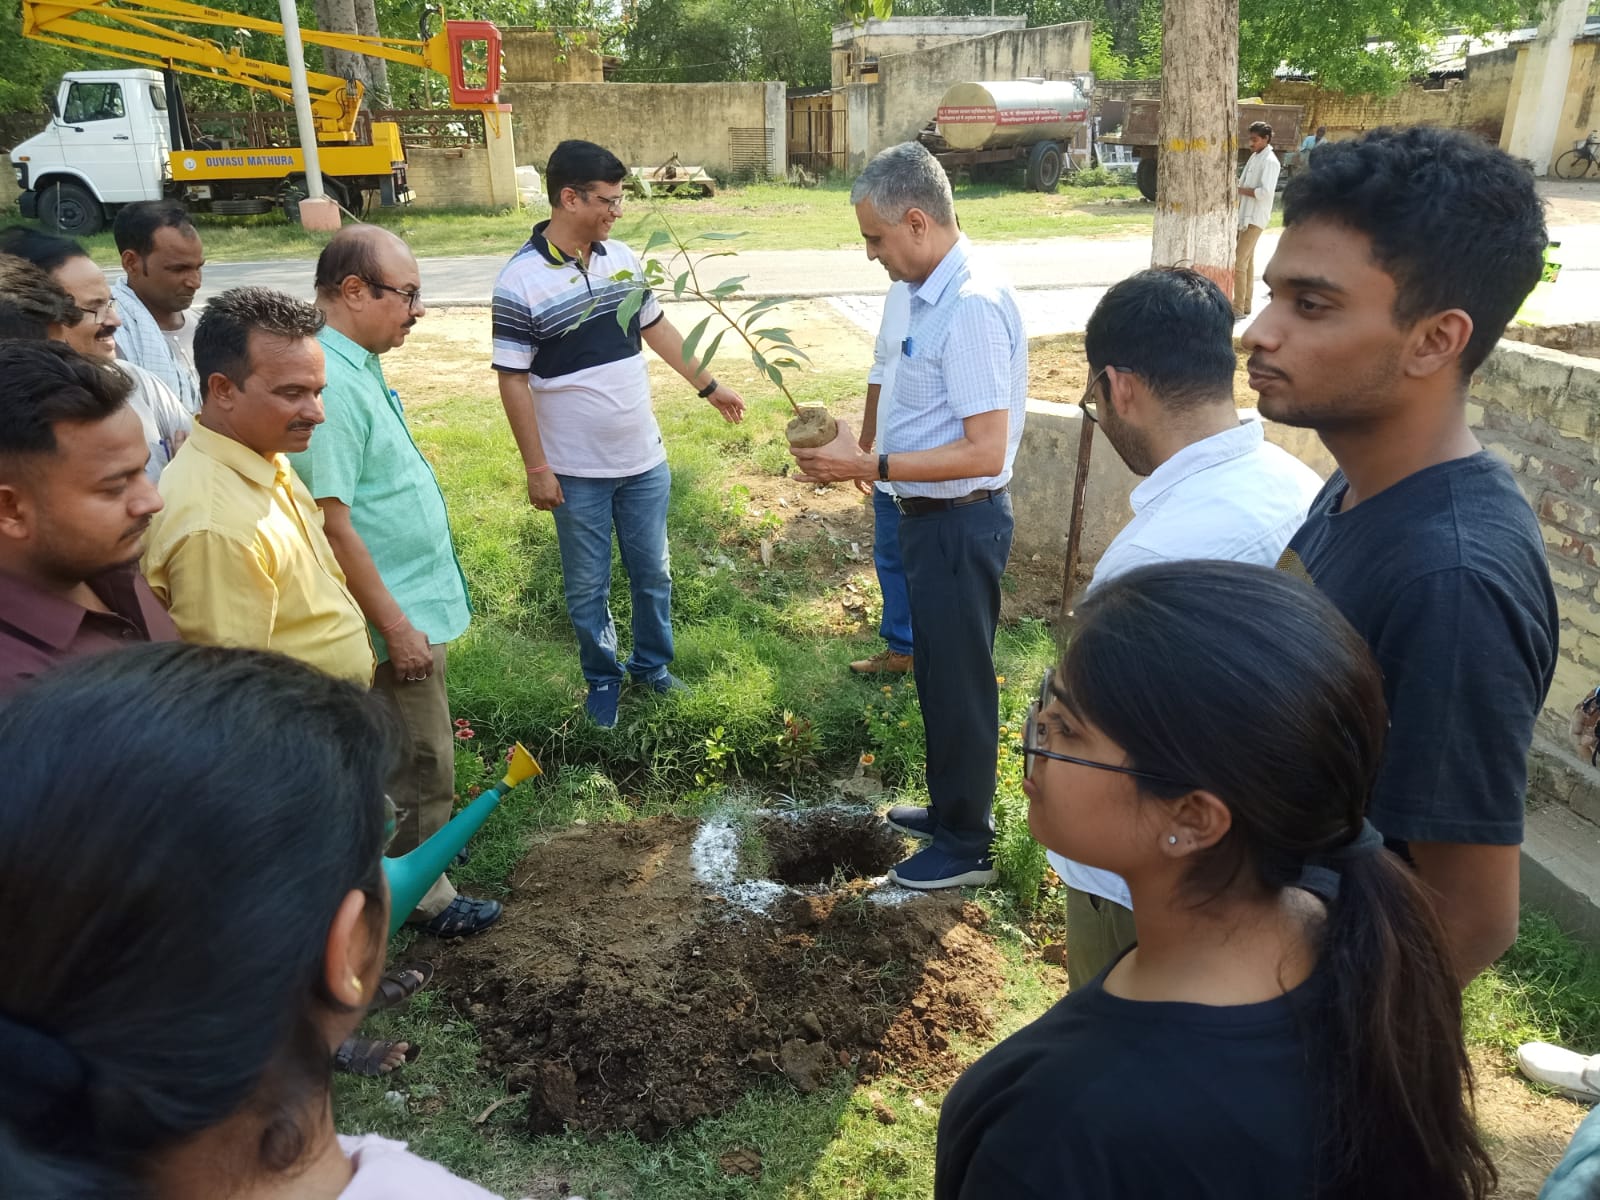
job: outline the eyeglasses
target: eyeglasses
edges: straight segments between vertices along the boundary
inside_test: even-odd
[[[1093,423],[1098,423],[1099,419],[1097,411],[1098,398],[1097,389],[1100,382],[1105,376],[1107,368],[1101,368],[1090,380],[1079,402],[1080,407],[1086,419]]]
[[[105,324],[111,315],[117,311],[117,305],[114,298],[109,298],[99,305],[95,306],[73,305],[79,315],[79,320],[86,318],[92,319],[96,325]]]
[[[422,292],[420,287],[413,289],[403,289],[372,280],[363,278],[362,281],[376,292],[391,292],[403,299],[406,303],[408,310],[416,308],[421,302]]]
[[[624,209],[625,197],[620,194],[614,197],[601,196],[580,189],[580,194],[584,196],[586,200],[595,200],[605,205],[613,215],[621,215]]]
[[[1041,715],[1053,697],[1055,672],[1053,668],[1046,671],[1042,681],[1038,699],[1031,705],[1026,715],[1022,748],[1024,755],[1024,778],[1030,779],[1037,759],[1045,758],[1136,777],[1179,788],[1188,788],[1193,786],[1161,774],[1059,753],[1041,749],[1046,733]]]

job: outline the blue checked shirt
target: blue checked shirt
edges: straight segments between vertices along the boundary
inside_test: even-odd
[[[997,489],[1009,483],[1026,413],[1027,339],[1013,290],[972,259],[970,243],[963,236],[922,284],[910,286],[910,317],[895,378],[892,403],[879,439],[881,452],[893,454],[933,449],[962,439],[965,419],[990,411],[1007,410],[1009,420],[1005,461],[999,475],[930,482],[892,482],[894,492],[902,496],[956,498],[980,489]]]

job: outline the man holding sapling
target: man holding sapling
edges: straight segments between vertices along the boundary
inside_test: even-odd
[[[879,153],[856,181],[851,195],[868,257],[882,263],[891,279],[909,284],[911,315],[900,345],[892,407],[877,432],[878,454],[868,453],[842,421],[832,443],[792,451],[805,476],[820,481],[887,481],[900,511],[900,550],[910,598],[914,672],[926,730],[929,807],[898,805],[887,814],[892,825],[932,842],[888,873],[897,884],[922,889],[991,883],[996,877],[990,852],[998,735],[998,687],[992,653],[1000,609],[1000,583],[1014,530],[1008,484],[1026,413],[1027,338],[1012,290],[976,261],[956,222],[952,194],[944,168],[918,143],[903,143]]]
[[[648,289],[624,326],[617,318],[630,296],[642,288],[643,270],[633,251],[609,235],[623,208],[626,167],[615,155],[593,143],[571,139],[556,146],[544,175],[552,210],[498,276],[493,303],[493,362],[505,411],[525,465],[529,502],[554,517],[562,564],[565,596],[588,689],[585,711],[599,728],[615,727],[624,671],[653,692],[665,693],[683,686],[671,675],[670,574],[665,527],[671,476],[651,403],[641,339],[732,423],[743,419],[742,398],[685,355],[683,339]],[[626,666],[617,659],[616,629],[608,603],[613,529],[628,574],[632,601],[633,644]]]

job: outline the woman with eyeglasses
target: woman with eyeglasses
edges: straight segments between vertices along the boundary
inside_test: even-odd
[[[1475,1132],[1458,991],[1435,919],[1415,878],[1363,817],[1387,727],[1381,679],[1365,643],[1321,594],[1282,573],[1244,564],[1192,561],[1142,567],[1104,585],[1078,607],[1079,623],[1059,668],[1047,674],[1025,736],[1029,829],[1047,848],[1125,876],[1132,892],[1139,941],[1109,969],[973,1064],[945,1098],[938,1130],[935,1200],[1132,1197],[1481,1199],[1492,1187],[1495,1172]]]
[[[390,896],[379,864],[390,822],[384,788],[394,737],[370,693],[276,654],[167,643],[133,648],[56,669],[0,707],[0,903],[7,929],[0,941],[0,1190],[8,1200],[122,1200],[492,1200],[491,1194],[379,1137],[336,1138],[330,1093],[331,1058],[373,1000],[383,966]]]

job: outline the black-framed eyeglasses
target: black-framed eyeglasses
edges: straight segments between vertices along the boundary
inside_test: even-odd
[[[408,310],[415,309],[421,301],[422,291],[420,287],[413,289],[404,289],[369,279],[363,278],[363,282],[377,293],[391,292],[403,299],[406,303]]]
[[[1025,720],[1022,748],[1024,756],[1024,778],[1030,779],[1037,759],[1046,758],[1149,780],[1169,786],[1187,788],[1193,786],[1161,774],[1050,751],[1041,748],[1047,734],[1041,715],[1052,699],[1055,668],[1045,671],[1038,698],[1029,708]]]
[[[1105,376],[1106,368],[1101,368],[1090,380],[1079,402],[1080,407],[1086,419],[1093,423],[1098,423],[1099,419],[1097,411],[1098,397],[1097,391],[1099,383]]]
[[[117,305],[114,298],[108,298],[97,306],[87,306],[79,304],[74,304],[74,308],[78,314],[79,322],[85,318],[92,319],[96,325],[104,325],[111,315],[117,311]]]
[[[580,194],[584,196],[586,200],[595,200],[605,205],[613,215],[619,216],[623,213],[626,197],[622,194],[612,197],[601,196],[587,190],[579,189]]]

